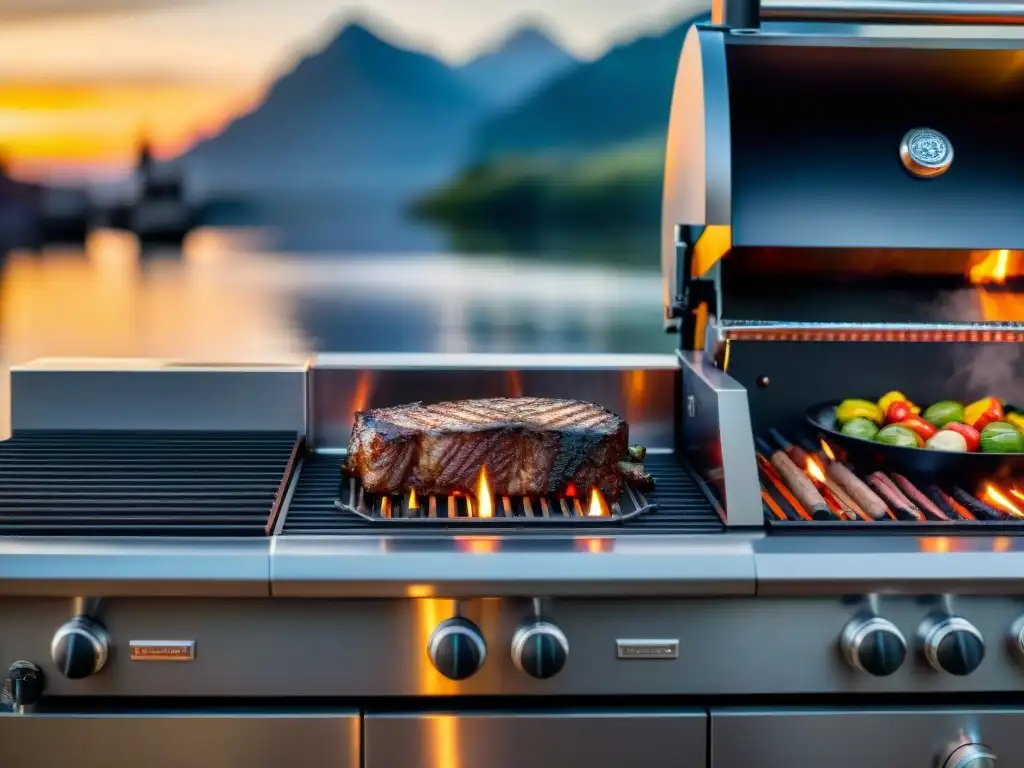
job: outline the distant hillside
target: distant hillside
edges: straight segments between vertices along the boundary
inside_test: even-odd
[[[434,58],[389,44],[360,24],[347,25],[327,47],[306,58],[271,87],[262,103],[252,112],[235,120],[220,134],[197,145],[183,159],[196,187],[207,193],[268,192],[369,189],[420,189],[439,183],[452,174],[462,161],[471,130],[490,106],[479,94],[465,83],[459,73]]]
[[[578,64],[577,60],[546,33],[535,26],[522,26],[496,46],[473,59],[458,70],[463,81],[494,107],[508,107],[523,99],[549,80]]]
[[[412,209],[416,215],[461,229],[523,230],[550,227],[585,227],[596,231],[649,227],[655,232],[659,221],[664,152],[664,141],[659,139],[633,143],[596,155],[571,159],[536,158],[499,161],[468,170],[445,187],[421,198]]]
[[[562,153],[578,154],[586,153],[646,137],[663,135],[666,131],[674,79],[685,34],[694,22],[705,18],[707,14],[685,21],[660,35],[643,37],[615,48],[594,62],[583,64],[553,79],[520,105],[505,113],[484,121],[476,134],[473,156],[476,162],[518,155]]]

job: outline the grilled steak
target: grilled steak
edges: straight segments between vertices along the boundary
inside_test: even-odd
[[[424,495],[448,495],[455,492],[475,492],[481,467],[486,467],[489,485],[494,495],[541,496],[563,492],[571,481],[582,493],[595,486],[612,502],[619,499],[624,481],[618,463],[627,450],[628,426],[620,417],[593,403],[571,400],[523,397],[457,401],[428,405],[417,403],[356,413],[344,472],[358,478],[367,491],[378,494],[397,494],[411,488]]]

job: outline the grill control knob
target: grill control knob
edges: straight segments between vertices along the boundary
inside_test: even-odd
[[[79,616],[67,622],[58,629],[52,641],[51,648],[52,659],[58,670],[68,679],[84,679],[101,671],[106,663],[109,655],[109,638],[105,629],[97,622],[87,617]]]
[[[532,619],[520,625],[513,636],[511,650],[512,660],[517,669],[533,678],[546,679],[554,676],[565,666],[569,652],[569,645],[566,636],[556,625],[542,620]]]
[[[463,680],[469,678],[481,668],[486,658],[487,651],[486,642],[481,631],[473,622],[461,617],[454,617],[441,622],[431,634],[428,644],[428,655],[433,665],[441,675],[453,680]]]
[[[996,768],[997,762],[995,754],[986,746],[974,743],[959,744],[947,749],[944,759],[937,762],[938,768]]]
[[[22,708],[35,705],[41,697],[45,686],[45,678],[43,672],[36,664],[26,661],[17,661],[9,667],[0,696],[0,711],[10,711],[19,712]]]
[[[983,661],[985,654],[985,645],[983,637],[978,629],[968,621],[960,617],[951,616],[927,621],[922,625],[920,634],[923,653],[926,660],[936,670],[959,676],[965,676],[975,671]]]
[[[844,629],[840,637],[840,647],[847,662],[856,670],[877,677],[889,676],[898,670],[904,662],[907,654],[907,646],[904,636],[892,622],[880,617],[853,619]]]

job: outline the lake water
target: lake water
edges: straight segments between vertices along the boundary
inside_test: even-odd
[[[149,356],[193,361],[256,362],[321,351],[552,352],[669,352],[676,339],[662,332],[661,287],[656,252],[638,261],[635,253],[615,254],[614,244],[592,259],[569,245],[564,251],[464,253],[431,248],[445,243],[434,235],[412,232],[409,241],[389,250],[387,238],[363,238],[330,251],[311,228],[301,246],[287,237],[271,239],[258,230],[210,227],[192,233],[181,251],[141,252],[133,236],[112,230],[92,233],[85,247],[9,252],[0,263],[0,431],[8,431],[10,365],[42,356]]]

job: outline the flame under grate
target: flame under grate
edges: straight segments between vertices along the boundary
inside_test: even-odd
[[[336,504],[338,509],[375,523],[409,522],[447,524],[451,523],[489,525],[514,519],[517,524],[588,523],[617,523],[657,511],[658,507],[637,490],[626,485],[619,501],[609,504],[586,499],[554,496],[540,497],[518,497],[496,496],[487,504],[470,495],[417,497],[413,494],[401,496],[376,496],[365,492],[356,479],[342,479]],[[481,514],[481,506],[489,507],[487,514]]]

